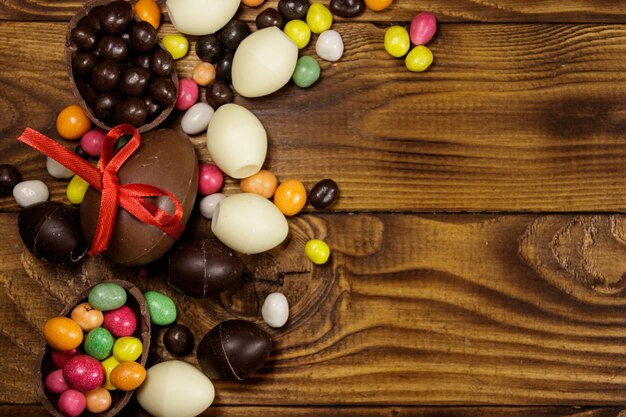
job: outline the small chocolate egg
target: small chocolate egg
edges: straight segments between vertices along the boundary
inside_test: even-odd
[[[277,10],[273,8],[267,8],[258,14],[255,20],[256,25],[258,30],[265,29],[263,28],[274,26],[280,29],[283,25],[283,18],[281,14]]]
[[[181,324],[174,324],[163,334],[163,343],[165,347],[171,354],[179,356],[185,356],[191,353],[194,347],[194,338],[192,333],[189,328]]]
[[[79,261],[87,253],[88,245],[81,232],[78,216],[78,211],[71,206],[56,202],[45,202],[29,206],[21,211],[18,217],[18,227],[21,238],[25,245],[36,257],[52,263],[66,263]]]
[[[261,368],[271,351],[272,343],[269,335],[255,323],[242,320],[228,320],[219,324],[207,333],[198,345],[197,352],[198,363],[203,371],[209,378],[239,380],[243,380]]]
[[[0,164],[0,195],[7,195],[11,194],[13,189],[16,185],[22,181],[22,177],[20,172],[15,166],[8,164]]]
[[[168,281],[170,285],[188,295],[203,298],[220,293],[239,281],[242,275],[243,269],[242,261],[236,253],[217,241],[204,239],[188,242],[179,247],[170,258],[169,267],[169,276]]]
[[[218,34],[218,38],[223,46],[225,46],[228,50],[235,51],[243,39],[250,35],[251,31],[247,23],[238,19],[234,19],[229,22],[222,28]]]

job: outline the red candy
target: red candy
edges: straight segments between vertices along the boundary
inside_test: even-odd
[[[117,309],[105,312],[104,317],[103,327],[109,331],[115,338],[126,336],[132,336],[137,328],[137,320],[135,314],[128,306],[125,305]]]
[[[197,102],[199,94],[199,88],[195,81],[186,77],[185,79],[179,80],[179,87],[177,99],[175,106],[176,109],[184,111],[190,108]]]
[[[46,389],[51,392],[55,394],[60,394],[70,389],[64,378],[62,373],[62,369],[57,369],[49,374],[46,378],[45,383]]]
[[[96,359],[88,355],[81,354],[69,360],[63,368],[63,376],[68,385],[73,389],[82,392],[93,390],[103,384],[105,377],[105,372],[101,363]]]
[[[198,192],[203,195],[209,195],[215,193],[220,190],[223,184],[224,178],[222,171],[214,164],[202,163],[199,168],[199,173]]]
[[[84,410],[86,406],[86,401],[85,397],[82,393],[72,389],[70,389],[61,394],[58,403],[59,410],[67,417],[76,417],[80,415]]]
[[[104,140],[106,133],[104,130],[97,128],[90,130],[82,136],[80,144],[81,148],[88,154],[93,157],[99,157],[101,152]]]
[[[75,348],[67,351],[61,351],[53,349],[51,351],[51,359],[56,368],[63,368],[67,361],[72,358],[78,355],[79,353],[78,349]]]

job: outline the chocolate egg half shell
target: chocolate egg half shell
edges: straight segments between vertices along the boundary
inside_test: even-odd
[[[242,320],[229,320],[221,323],[208,332],[200,342],[197,349],[197,359],[202,370],[209,378],[239,380],[243,380],[261,368],[271,352],[272,343],[269,335],[255,323]]]
[[[71,206],[57,202],[44,202],[23,208],[18,217],[18,227],[21,238],[25,245],[36,257],[52,263],[67,263],[76,262],[83,258],[89,247],[81,231],[78,210]]]
[[[126,304],[136,316],[138,324],[133,336],[141,340],[143,349],[141,356],[137,361],[145,367],[149,352],[151,331],[149,314],[146,302],[141,291],[130,282],[119,280],[106,281],[124,287],[128,294]],[[45,382],[47,376],[57,368],[53,362],[52,349],[45,342],[39,353],[37,369],[35,373],[35,380],[37,393],[41,402],[50,414],[56,417],[65,417],[59,409],[58,404],[59,395],[51,393],[46,389]],[[119,390],[110,391],[112,398],[112,405],[106,412],[96,414],[84,411],[80,417],[113,417],[125,407],[135,391],[124,392]],[[66,306],[59,316],[70,317],[71,311],[78,305],[87,301],[89,293],[93,286],[79,294],[71,303]]]
[[[240,258],[236,253],[217,241],[204,239],[184,243],[171,256],[169,264],[169,284],[177,289],[190,296],[203,298],[220,293],[241,280],[243,269],[243,264]]]
[[[194,147],[187,136],[180,132],[169,129],[159,129],[143,134],[141,145],[124,164],[117,174],[121,185],[133,183],[152,185],[168,191],[174,195],[182,205],[184,212],[182,220],[183,226],[187,221],[191,213],[197,193],[198,173],[198,162]],[[108,249],[102,254],[108,259],[117,264],[128,265],[142,265],[158,259],[174,244],[175,240],[157,227],[145,224],[118,206],[117,215]],[[83,232],[88,241],[92,241],[95,234],[100,207],[101,193],[90,187],[86,193],[80,211],[80,219]],[[146,199],[168,213],[173,214],[175,207],[168,197],[151,197]]]

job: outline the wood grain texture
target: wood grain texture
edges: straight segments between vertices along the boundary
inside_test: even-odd
[[[551,211],[626,211],[626,149],[623,138],[626,119],[626,25],[520,25],[444,24],[432,46],[436,59],[432,69],[420,75],[407,72],[402,61],[389,58],[382,47],[383,30],[371,24],[337,24],[337,29],[345,36],[346,56],[338,63],[322,63],[322,80],[306,91],[291,85],[269,97],[254,100],[236,99],[256,113],[268,131],[270,141],[267,165],[280,179],[299,178],[309,187],[324,176],[338,181],[342,192],[335,211]],[[57,138],[53,123],[59,110],[73,101],[62,61],[63,23],[0,23],[0,109],[6,121],[0,128],[0,159],[17,164],[27,178],[45,178],[44,157],[13,140],[27,125]],[[181,76],[189,76],[197,60],[193,53],[177,63]],[[66,183],[49,179],[53,197],[61,200]],[[202,136],[193,138],[201,159],[209,160]],[[13,199],[1,198],[0,210],[16,210]],[[238,185],[230,180],[225,191],[234,192]],[[16,50],[12,40],[21,38],[22,46]],[[172,26],[165,26],[160,34],[172,32]],[[176,117],[169,126],[179,126]],[[311,45],[304,53],[313,53]]]
[[[270,359],[256,375],[244,383],[216,381],[217,405],[315,406],[332,405],[618,405],[626,402],[626,282],[624,256],[626,252],[626,217],[618,215],[519,215],[499,216],[477,215],[302,215],[290,220],[290,237],[286,243],[268,253],[244,259],[252,277],[218,299],[198,300],[176,295],[165,283],[165,260],[145,269],[119,268],[93,258],[75,267],[50,266],[32,257],[20,244],[13,214],[1,214],[0,219],[0,254],[0,348],[4,356],[16,359],[0,363],[0,383],[0,403],[35,403],[32,374],[41,326],[83,287],[110,277],[131,280],[143,290],[156,289],[173,296],[179,308],[179,321],[189,326],[198,339],[216,323],[235,316],[259,322],[259,305],[268,293],[281,290],[290,299],[290,320],[283,329],[268,329],[275,343]],[[330,264],[314,267],[303,255],[304,242],[313,237],[326,240],[333,250]],[[210,235],[208,221],[195,217],[186,238]],[[154,332],[153,362],[171,358],[161,345],[161,330]],[[195,363],[194,355],[184,359]]]
[[[433,0],[417,2],[410,0],[396,0],[389,8],[381,12],[369,11],[351,21],[370,21],[385,22],[410,21],[419,11],[429,11],[436,14],[440,21],[524,22],[563,22],[578,23],[601,22],[623,23],[626,16],[623,6],[619,1],[581,0],[570,0],[565,3],[557,1],[507,0]],[[0,5],[0,20],[19,20],[68,21],[83,2],[79,0],[57,0],[53,1],[39,0],[4,0]],[[259,11],[267,7],[276,7],[278,0],[267,0],[262,7],[255,8],[241,7],[238,17],[252,22]],[[329,0],[321,1],[328,6]],[[347,20],[334,16],[339,21]],[[160,0],[159,4],[165,4],[165,0]]]

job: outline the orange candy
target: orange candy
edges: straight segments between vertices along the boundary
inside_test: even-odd
[[[262,4],[263,4],[264,0],[242,0],[241,2],[245,5],[251,7],[256,7]]]
[[[61,111],[58,116],[56,122],[56,127],[59,135],[64,138],[70,140],[75,140],[80,138],[91,129],[91,122],[79,105],[70,105]]]
[[[78,347],[81,343],[83,339],[83,333],[79,325],[74,321],[66,317],[53,317],[46,322],[43,328],[43,335],[47,342],[52,348],[63,351],[71,350]]]
[[[146,370],[142,365],[136,362],[122,362],[111,371],[110,378],[111,384],[116,388],[122,391],[130,391],[139,387],[145,379],[146,375]]]
[[[159,5],[153,0],[138,0],[134,7],[134,11],[137,16],[142,20],[146,21],[152,25],[156,29],[159,27],[161,18],[161,11]]]
[[[285,216],[292,216],[300,212],[306,203],[307,193],[303,184],[299,180],[291,179],[280,184],[276,190],[274,196],[274,203]]]
[[[380,11],[390,6],[393,1],[394,0],[365,0],[366,7],[373,11]]]
[[[273,196],[278,186],[278,182],[276,176],[268,170],[260,170],[259,172],[249,177],[245,178],[240,181],[240,188],[242,192],[249,193],[254,193],[269,199]]]
[[[86,410],[94,414],[106,412],[110,407],[112,403],[111,395],[108,390],[103,387],[99,387],[91,391],[85,392],[86,404]]]
[[[203,86],[207,86],[212,83],[216,77],[216,69],[214,65],[210,63],[206,62],[199,62],[194,68],[192,74],[192,78],[198,85]]]
[[[88,303],[81,303],[72,310],[71,315],[71,319],[75,321],[85,333],[93,329],[101,326],[103,322],[103,313],[93,307]]]

